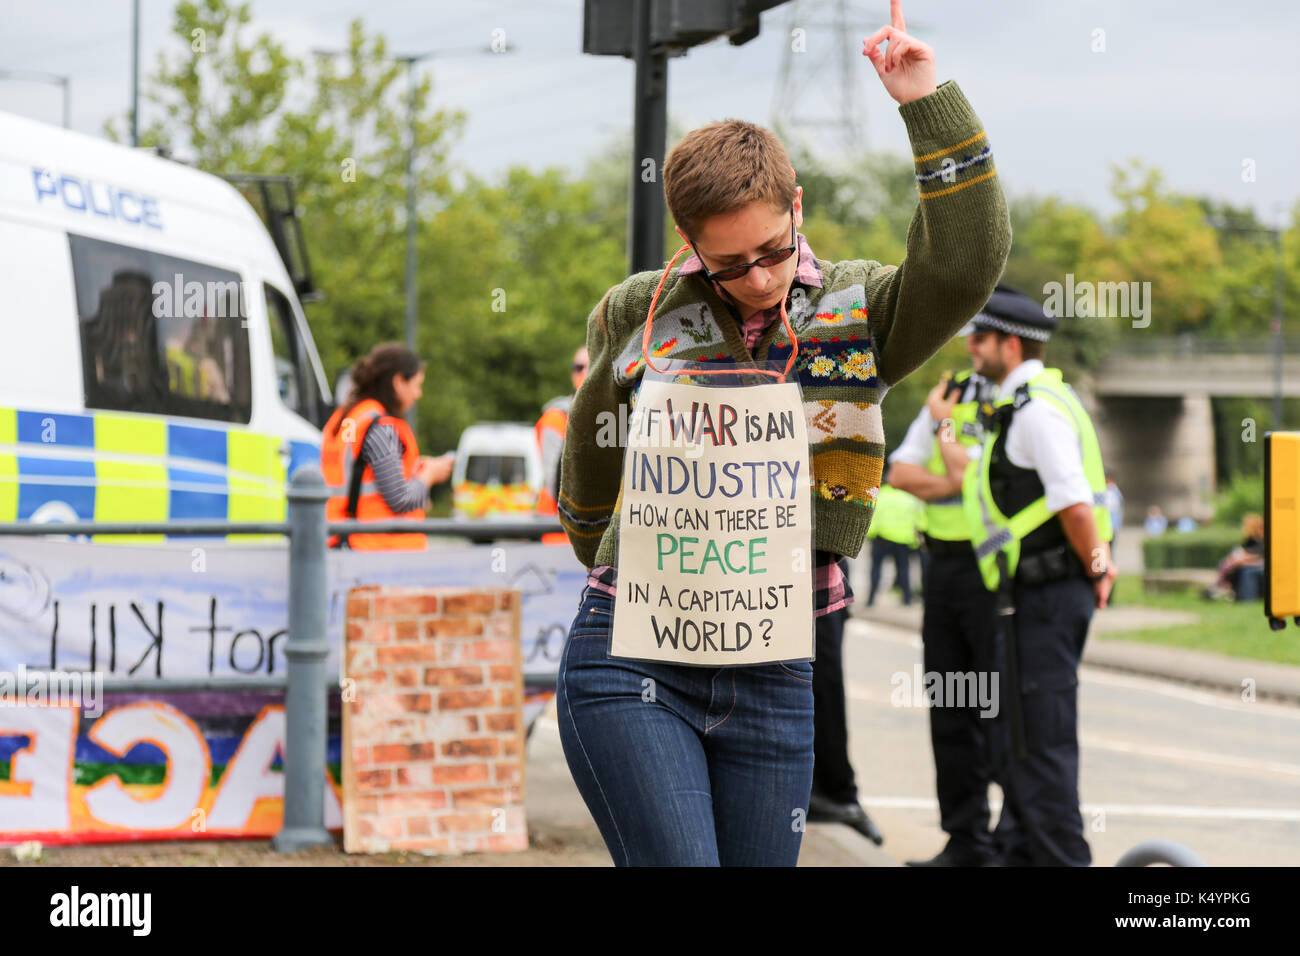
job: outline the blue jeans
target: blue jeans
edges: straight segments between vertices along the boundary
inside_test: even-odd
[[[794,866],[797,861],[812,784],[813,736],[812,664],[804,661],[742,667],[701,668],[607,657],[614,598],[588,587],[585,591],[562,655],[556,688],[560,735],[569,769],[617,866]]]

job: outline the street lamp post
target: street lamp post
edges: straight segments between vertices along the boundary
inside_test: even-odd
[[[406,290],[405,338],[407,349],[416,352],[416,335],[418,288],[416,279],[417,255],[416,190],[414,160],[417,138],[417,125],[416,102],[417,77],[416,64],[430,54],[400,57],[407,65],[408,79],[408,115],[409,137],[406,159]],[[417,410],[414,402],[409,413],[410,425],[414,429],[417,423]]]
[[[1283,311],[1284,279],[1285,273],[1283,251],[1283,230],[1279,214],[1279,221],[1273,232],[1276,258],[1275,273],[1274,314],[1271,324],[1273,333],[1274,373],[1273,418],[1274,429],[1279,431],[1283,428],[1282,415],[1283,330]]]
[[[0,79],[27,80],[37,82],[44,82],[61,86],[62,90],[62,128],[70,128],[70,76],[37,71],[15,70],[0,70]]]
[[[404,334],[406,347],[416,352],[418,303],[417,270],[417,204],[415,166],[418,118],[416,109],[417,65],[427,59],[472,55],[509,53],[515,50],[512,44],[428,51],[418,54],[396,55],[392,59],[406,64],[408,79],[408,138],[405,169],[406,185],[406,240],[405,311]],[[319,56],[349,56],[351,51],[317,49],[312,52]],[[414,403],[407,413],[408,422],[414,430],[417,424],[417,411]]]
[[[140,7],[139,0],[133,0],[132,53],[131,116],[131,145],[136,148],[139,144],[138,100],[139,88],[139,58],[140,36]]]

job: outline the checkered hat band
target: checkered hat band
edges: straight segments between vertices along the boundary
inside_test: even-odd
[[[1038,341],[1045,342],[1050,341],[1051,331],[1047,329],[1036,328],[1018,323],[1012,322],[981,312],[972,320],[977,329],[991,329]]]

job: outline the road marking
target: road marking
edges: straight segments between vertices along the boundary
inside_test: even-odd
[[[1087,814],[1099,811],[1112,816],[1128,816],[1162,818],[1231,820],[1267,822],[1300,822],[1300,809],[1272,807],[1249,807],[1181,805],[1084,803],[1080,807],[1081,813]],[[868,810],[888,809],[938,811],[938,803],[936,798],[896,797],[859,794],[859,800]],[[989,802],[991,813],[1000,812],[1002,801],[992,797]]]
[[[1080,746],[1183,762],[1204,764],[1237,770],[1254,771],[1300,777],[1300,765],[1256,759],[1241,756],[1163,746],[1139,744],[1082,733],[1080,737]]]
[[[1281,717],[1300,721],[1300,707],[1266,700],[1258,700],[1250,703],[1240,700],[1238,692],[1225,689],[1217,691],[1190,687],[1173,680],[1143,675],[1119,673],[1084,663],[1080,669],[1081,680],[1091,683],[1144,691],[1219,709]],[[858,620],[849,622],[863,637],[920,650],[923,646],[921,639],[903,627],[883,622]],[[865,700],[877,699],[866,695]]]
[[[1271,715],[1300,721],[1300,708],[1272,701],[1260,700],[1250,703],[1240,700],[1238,692],[1226,690],[1216,692],[1202,688],[1193,688],[1158,678],[1140,675],[1119,673],[1084,664],[1080,673],[1088,682],[1151,692],[1172,698],[1232,711],[1256,713],[1263,712]]]

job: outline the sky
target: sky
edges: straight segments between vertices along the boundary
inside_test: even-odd
[[[1111,166],[1135,158],[1162,170],[1171,189],[1252,207],[1270,225],[1300,198],[1300,54],[1300,5],[1289,0],[953,0],[903,0],[910,33],[934,47],[938,80],[956,80],[984,122],[1005,189],[1012,196],[1053,194],[1108,215],[1116,210],[1110,194]],[[268,31],[296,56],[345,45],[349,21],[361,16],[368,33],[384,33],[394,54],[485,47],[501,29],[513,52],[427,60],[421,69],[433,72],[435,104],[467,112],[467,128],[450,155],[453,165],[488,177],[513,165],[566,167],[579,174],[587,157],[632,129],[632,61],[582,53],[582,0],[252,0],[252,32]],[[670,123],[683,130],[729,116],[773,126],[787,58],[801,117],[841,112],[841,74],[849,78],[866,149],[908,153],[905,125],[861,50],[861,40],[889,20],[887,0],[846,0],[848,31],[833,26],[839,0],[797,0],[763,14],[761,35],[739,48],[718,40],[669,61]],[[124,116],[130,99],[131,0],[0,0],[0,70],[37,70],[71,77],[71,127],[98,136],[105,120]],[[57,124],[61,121],[61,91],[54,85],[0,78],[0,109]],[[141,0],[141,73],[151,72],[160,50],[179,48],[168,32],[175,0]],[[803,30],[804,52],[785,55],[795,28]]]

